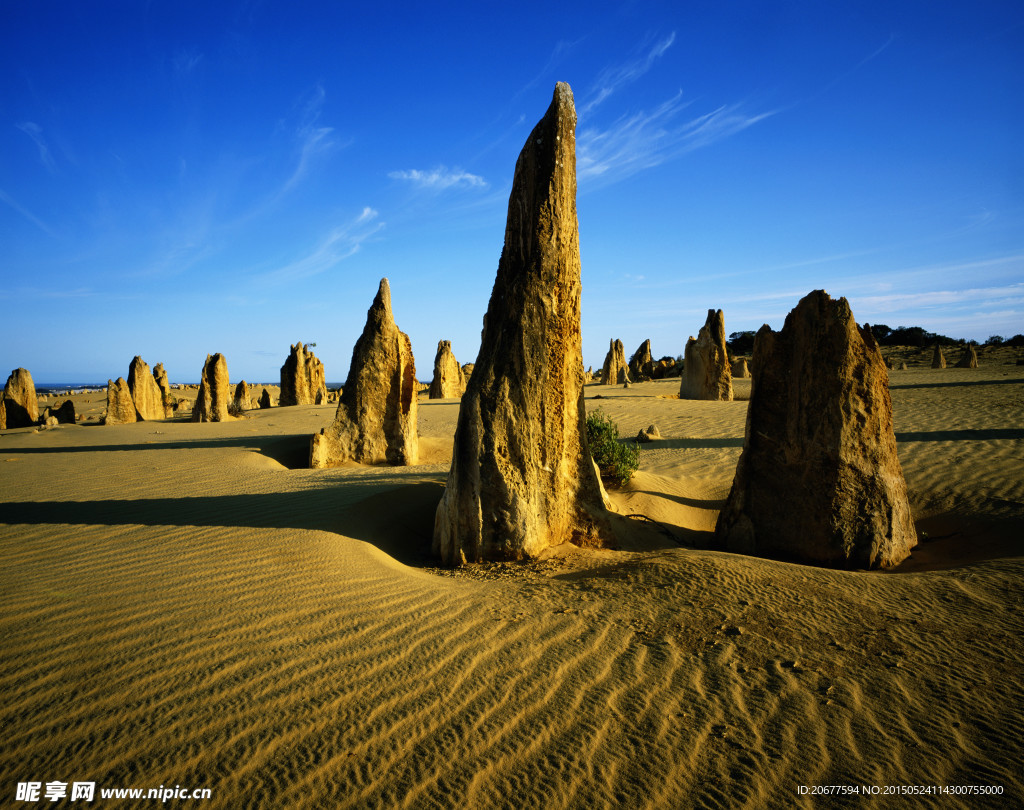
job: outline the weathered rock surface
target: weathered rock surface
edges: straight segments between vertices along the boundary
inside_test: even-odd
[[[957,363],[955,367],[960,368],[978,368],[978,358],[974,345],[967,345],[963,353]]]
[[[108,380],[106,413],[104,424],[108,425],[133,423],[138,421],[136,408],[128,384],[124,378],[120,377],[115,381]]]
[[[705,325],[699,330],[697,339],[690,337],[684,350],[684,361],[679,394],[680,399],[723,401],[732,401],[733,395],[731,370],[726,349],[723,311],[709,309]]]
[[[462,370],[465,380],[467,381],[473,372],[475,365],[474,363],[467,363],[462,366]]]
[[[259,399],[259,409],[268,409],[274,406],[273,405],[270,393],[268,389],[264,387]]]
[[[144,362],[140,356],[135,356],[130,364],[127,383],[136,409],[138,420],[143,421],[159,420],[165,418],[164,402],[160,389],[149,366]]]
[[[599,545],[610,533],[600,482],[586,440],[580,322],[581,273],[576,206],[575,111],[570,86],[559,82],[548,111],[531,133],[518,159],[509,200],[505,240],[483,328],[480,352],[461,404],[447,486],[435,516],[434,551],[448,564],[487,559],[518,559],[534,557],[547,547],[569,541],[582,545]]]
[[[942,351],[939,345],[935,343],[931,367],[934,369],[942,369],[946,368],[946,360]]]
[[[378,292],[369,310],[365,327],[354,348],[348,377],[344,386],[333,423],[312,438],[310,466],[316,468],[334,466],[349,460],[364,463],[386,462],[395,465],[414,465],[418,459],[417,384],[410,339],[396,325],[393,317],[389,284],[386,278],[381,280]]]
[[[628,365],[629,378],[634,382],[640,382],[652,379],[654,366],[654,361],[651,352],[651,347],[650,340],[646,339],[638,348],[631,358]]]
[[[76,424],[78,418],[75,409],[74,403],[71,399],[67,399],[58,407],[50,408],[46,408],[44,415],[47,418],[52,417],[56,419],[59,424]]]
[[[235,387],[233,401],[233,409],[237,411],[243,411],[252,409],[251,392],[250,386],[243,379]]]
[[[204,365],[196,400],[192,410],[191,422],[219,422],[231,420],[228,409],[231,401],[228,370],[225,357],[220,352],[212,355],[208,355]]]
[[[434,362],[433,377],[429,389],[429,399],[457,398],[461,397],[465,390],[465,376],[452,351],[450,341],[441,340],[438,344]]]
[[[908,367],[906,362],[901,362],[899,366],[898,370],[905,371]]]
[[[0,402],[0,429],[27,427],[35,425],[39,422],[38,399],[32,377],[29,371],[23,368],[17,368],[12,371],[6,382]]]
[[[716,538],[730,551],[845,567],[871,568],[895,565],[907,557],[916,540],[904,479],[896,451],[887,373],[879,348],[868,328],[858,328],[845,297],[834,301],[823,291],[814,291],[800,301],[778,333],[763,325],[755,337],[753,379],[743,449],[730,493],[716,525]]]
[[[750,378],[751,374],[746,358],[738,358],[731,363],[731,374],[733,378],[740,379]]]
[[[323,364],[306,346],[300,342],[291,346],[290,354],[280,370],[280,387],[279,406],[322,404],[326,402],[327,394]]]
[[[624,353],[624,346],[621,340],[612,339],[602,369],[601,384],[610,385],[622,385],[630,379]]]
[[[651,424],[648,428],[639,430],[636,439],[637,442],[647,443],[662,438],[659,430],[656,425]]]
[[[659,380],[672,376],[675,371],[675,362],[671,360],[662,360],[655,361],[652,368],[652,379]]]
[[[167,374],[162,363],[158,363],[153,370],[153,375],[156,383],[161,395],[161,401],[164,412],[164,418],[168,419],[173,417],[175,412],[176,401],[175,397],[171,395],[171,387],[169,383]]]

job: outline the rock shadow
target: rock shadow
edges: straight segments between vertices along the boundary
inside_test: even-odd
[[[148,443],[73,446],[4,448],[4,453],[13,455],[24,454],[82,453],[87,452],[131,452],[161,450],[178,450],[244,448],[250,449],[276,461],[289,469],[309,469],[309,462],[311,433],[258,437],[240,437],[178,441],[156,441]]]

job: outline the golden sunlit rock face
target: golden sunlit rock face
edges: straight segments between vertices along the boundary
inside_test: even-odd
[[[605,514],[600,485],[586,442],[580,323],[581,273],[576,207],[575,136],[576,116],[572,92],[566,83],[558,83],[548,111],[529,136],[518,158],[509,203],[504,246],[484,323],[481,349],[461,404],[447,488],[435,514],[434,549],[447,564],[486,559],[518,559],[534,557],[546,547],[568,542],[591,546],[600,543]]]
[[[755,338],[753,376],[744,445],[728,500],[717,521],[716,535],[728,550],[845,567],[870,568],[893,566],[906,558],[917,541],[904,478],[897,454],[887,368],[869,327],[858,328],[845,297],[834,301],[823,291],[814,291],[800,301],[778,333],[763,325]]]
[[[689,338],[684,351],[684,367],[681,377],[679,397],[683,399],[722,401],[732,401],[733,394],[731,368],[727,354],[723,311],[709,309],[705,325],[699,330],[697,338]]]
[[[601,378],[601,383],[605,385],[620,385],[629,381],[629,375],[624,353],[624,345],[620,339],[610,339],[609,349],[602,367]]]
[[[192,414],[192,422],[216,422],[227,421],[231,418],[228,411],[231,397],[226,359],[220,352],[207,356],[202,372],[200,385]]]
[[[465,390],[466,375],[453,354],[450,341],[442,340],[438,344],[437,352],[435,357],[433,375],[428,394],[429,399],[459,398]]]
[[[324,365],[307,346],[300,342],[291,346],[290,353],[280,371],[280,382],[281,392],[279,404],[282,406],[320,404],[326,402],[327,396]]]
[[[109,425],[133,423],[137,421],[137,414],[128,384],[123,378],[119,377],[116,381],[108,379],[106,411],[103,423]]]
[[[162,393],[150,368],[140,356],[135,356],[130,364],[127,382],[138,417],[145,421],[165,419],[165,411]]]
[[[39,418],[37,394],[31,374],[26,368],[17,368],[11,372],[5,385],[0,403],[0,429],[26,427],[35,424]]]
[[[393,465],[414,465],[418,456],[417,410],[415,366],[409,337],[398,329],[393,318],[389,283],[386,278],[381,280],[377,294],[368,312],[365,327],[354,348],[349,373],[332,423],[312,438],[310,466],[316,468],[336,466],[346,461],[369,463],[386,462]]]

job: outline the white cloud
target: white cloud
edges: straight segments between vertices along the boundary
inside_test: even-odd
[[[56,173],[56,165],[48,147],[42,135],[43,131],[41,127],[33,122],[28,121],[17,124],[16,127],[29,136],[35,143],[39,151],[39,157],[45,168],[52,174]]]
[[[407,181],[421,188],[440,190],[458,186],[484,188],[489,184],[481,177],[464,171],[458,168],[449,169],[445,166],[439,166],[431,170],[425,171],[415,169],[392,171],[388,175],[391,179]]]
[[[51,236],[56,236],[53,230],[0,188],[0,200],[8,205],[32,223]]]
[[[38,300],[84,298],[98,295],[92,288],[82,287],[71,289],[65,289],[30,287],[19,287],[10,292],[12,297],[27,300]]]
[[[282,187],[277,196],[284,195],[296,187],[301,180],[306,176],[310,166],[316,157],[326,152],[335,145],[329,137],[334,129],[330,127],[315,127],[298,132],[300,141],[298,162],[294,171]]]
[[[323,86],[318,84],[304,104],[296,130],[296,136],[299,146],[299,155],[296,168],[278,193],[278,197],[290,192],[306,175],[313,161],[319,156],[329,151],[336,144],[330,137],[334,127],[317,126],[326,96]]]
[[[175,54],[172,61],[175,72],[181,75],[186,75],[192,72],[202,60],[203,56],[193,49],[180,51]]]
[[[377,211],[367,206],[357,217],[332,229],[310,253],[283,266],[262,275],[262,281],[270,283],[279,283],[292,281],[323,273],[358,252],[365,241],[384,227],[384,223],[376,221],[380,215]]]
[[[586,101],[581,107],[578,115],[582,118],[622,87],[633,82],[649,71],[655,61],[671,47],[675,40],[676,35],[674,31],[654,44],[645,54],[621,64],[607,67],[600,73]]]
[[[577,171],[581,181],[598,180],[613,182],[729,137],[773,115],[775,111],[757,114],[745,113],[741,104],[725,105],[683,123],[676,123],[677,115],[691,103],[683,100],[681,91],[650,112],[643,111],[621,117],[607,128],[589,127],[581,131],[577,138]]]
[[[980,287],[961,290],[934,290],[921,292],[868,296],[861,296],[857,299],[861,305],[875,312],[894,312],[942,307],[957,309],[982,306],[1004,306],[1008,304],[1024,304],[1024,283],[987,287]]]

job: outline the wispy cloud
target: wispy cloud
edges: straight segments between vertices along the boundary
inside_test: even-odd
[[[606,128],[590,127],[582,130],[577,137],[577,171],[581,181],[613,182],[729,137],[773,115],[776,111],[753,113],[746,111],[741,103],[724,105],[682,123],[677,121],[680,112],[692,103],[684,100],[680,92],[650,112],[643,111],[622,116]]]
[[[581,119],[619,89],[635,81],[648,72],[658,58],[662,56],[674,43],[676,36],[674,31],[647,49],[646,44],[640,46],[641,54],[623,63],[606,67],[599,75],[587,99],[581,107],[579,113]]]
[[[41,127],[35,123],[30,121],[26,121],[15,125],[33,140],[38,148],[39,152],[39,157],[45,168],[52,174],[56,174],[57,168],[49,148],[43,137],[43,131]]]
[[[332,229],[310,253],[292,262],[262,275],[261,279],[267,283],[281,283],[310,277],[324,272],[358,252],[365,241],[384,227],[384,223],[377,221],[380,213],[369,207],[365,207],[361,213],[352,220]]]
[[[172,62],[175,72],[180,75],[188,75],[197,67],[202,60],[203,56],[193,49],[177,52],[173,57]]]
[[[52,229],[24,207],[0,188],[0,201],[2,201],[12,208],[28,220],[52,237],[56,237],[55,233]]]
[[[68,289],[29,287],[19,287],[10,292],[13,298],[32,300],[47,300],[83,298],[96,296],[98,293],[91,288],[83,287]]]
[[[887,40],[880,46],[870,52],[850,68],[830,80],[822,87],[811,95],[806,101],[814,101],[856,73],[867,64],[879,56],[891,46],[895,42],[896,38],[895,34],[891,34]]]
[[[295,188],[307,174],[311,165],[317,157],[326,153],[337,144],[331,137],[334,128],[318,125],[326,97],[326,93],[322,85],[317,84],[310,96],[304,101],[295,134],[298,144],[298,161],[295,169],[282,187],[277,196],[282,196]]]
[[[416,169],[408,170],[392,171],[388,175],[391,179],[407,181],[420,188],[436,190],[442,190],[454,187],[467,187],[486,188],[488,184],[482,177],[464,171],[458,168],[450,169],[445,166],[439,166],[433,169],[425,171]]]
[[[954,290],[937,290],[858,297],[859,304],[875,312],[894,312],[942,307],[962,308],[966,306],[974,307],[985,305],[1002,307],[1012,304],[1024,304],[1024,282],[1015,284]]]

